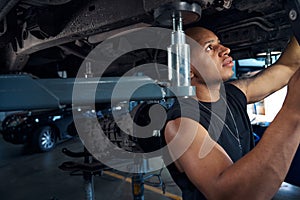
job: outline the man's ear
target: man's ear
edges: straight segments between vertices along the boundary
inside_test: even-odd
[[[193,71],[191,69],[190,71],[190,78],[192,79],[195,75]]]

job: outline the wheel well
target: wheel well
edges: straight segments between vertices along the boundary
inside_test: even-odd
[[[58,127],[53,124],[49,124],[49,125],[54,131],[54,133],[56,137],[56,139],[61,139],[60,131]]]

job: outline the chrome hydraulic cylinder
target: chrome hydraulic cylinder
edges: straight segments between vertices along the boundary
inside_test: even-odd
[[[182,19],[181,14],[180,12],[176,14],[174,13],[172,17],[173,27],[173,29],[171,37],[171,44],[168,48],[168,78],[171,83],[172,86],[175,87],[190,86],[190,48],[188,44],[186,44],[186,40],[184,32],[182,29]]]

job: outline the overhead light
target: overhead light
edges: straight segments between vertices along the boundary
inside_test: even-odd
[[[272,51],[270,52],[266,52],[258,53],[257,56],[261,56],[272,55],[273,56],[274,55],[278,55],[282,53],[279,51]]]

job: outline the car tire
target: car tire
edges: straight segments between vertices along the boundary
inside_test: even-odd
[[[53,128],[49,126],[43,126],[36,130],[33,137],[33,144],[36,149],[41,152],[46,152],[52,150],[56,145],[56,136],[55,132]]]

